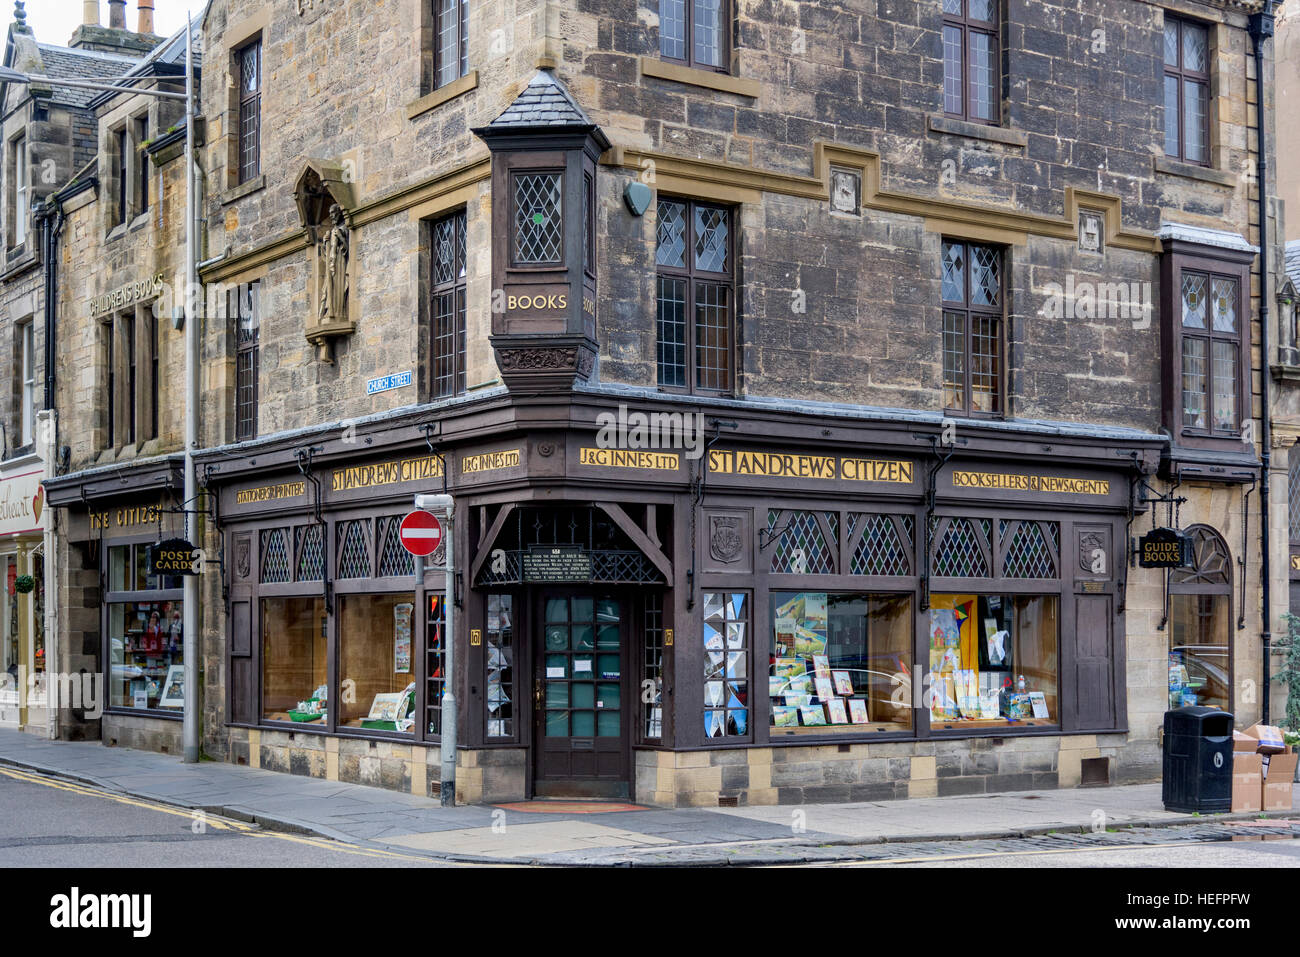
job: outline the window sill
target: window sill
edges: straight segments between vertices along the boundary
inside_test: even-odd
[[[266,187],[266,176],[263,174],[255,178],[226,190],[219,199],[222,205],[227,205],[263,189]]]
[[[478,85],[478,75],[477,70],[472,70],[464,76],[441,87],[407,105],[406,112],[408,120],[412,120],[421,115],[432,110],[445,103],[475,89]]]
[[[932,113],[926,113],[927,125],[929,131],[998,143],[1024,149],[1027,145],[1027,134],[1020,131],[1007,129],[1002,127],[970,122]]]
[[[106,242],[111,242],[127,234],[129,230],[129,223],[123,222],[117,224],[111,228],[105,239]]]
[[[1210,168],[1168,159],[1164,157],[1153,157],[1153,168],[1158,173],[1186,178],[1230,188],[1236,187],[1237,176]]]
[[[761,86],[760,81],[680,65],[649,56],[641,56],[639,60],[639,72],[642,77],[650,77],[755,99],[759,97]]]
[[[147,226],[150,221],[149,211],[145,210],[136,216],[131,222],[128,228],[128,232],[134,232]]]

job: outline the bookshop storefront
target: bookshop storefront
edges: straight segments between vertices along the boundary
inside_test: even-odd
[[[336,459],[291,470],[245,468],[226,461],[207,480],[218,493],[229,588],[227,722],[233,759],[265,767],[428,794],[437,783],[445,674],[446,560],[444,545],[429,558],[421,581],[397,531],[416,494],[442,491],[444,466],[457,501],[455,543],[456,692],[459,720],[458,801],[520,800],[533,794],[630,798],[632,747],[647,739],[659,743],[665,722],[660,695],[639,695],[635,677],[664,672],[663,595],[673,575],[664,551],[671,532],[671,497],[660,489],[661,509],[631,495],[597,505],[582,489],[534,488],[527,466],[535,458],[541,472],[564,463],[555,441],[523,441],[435,454],[416,446],[364,462]]]
[[[421,442],[375,450],[366,461],[337,452],[315,464],[285,448],[240,460],[226,453],[204,473],[217,496],[226,587],[224,721],[232,761],[429,795],[437,785],[447,602],[456,609],[457,801],[494,803],[542,796],[603,797],[663,806],[847,801],[1078,784],[1089,761],[1105,770],[1126,746],[1123,545],[1133,478],[1109,454],[1077,455],[1059,466],[969,455],[939,464],[930,457],[800,447],[780,451],[717,443],[699,464],[681,453],[603,449],[581,430],[536,429],[524,437],[433,452]],[[455,589],[446,595],[444,554],[433,555],[420,582],[396,532],[416,494],[444,490],[456,498]]]
[[[691,804],[854,800],[1077,783],[1061,771],[1060,751],[1071,737],[1122,739],[1126,721],[1122,596],[1129,475],[1116,469],[1037,468],[957,458],[940,467],[922,458],[719,448],[709,454],[709,495],[703,507],[699,591],[689,638],[677,654],[679,747],[709,749],[716,776],[702,775],[678,755],[639,770],[638,793],[654,785],[658,803]]]
[[[70,710],[64,720],[74,736],[87,736],[98,703],[102,718],[101,736],[107,743],[174,752],[179,748],[184,700],[183,585],[180,576],[150,574],[150,548],[164,540],[184,537],[182,458],[177,456],[48,479],[46,488],[50,506],[65,509],[68,564],[60,624],[65,636],[63,669],[75,674],[88,670],[99,674],[98,701],[69,702]]]

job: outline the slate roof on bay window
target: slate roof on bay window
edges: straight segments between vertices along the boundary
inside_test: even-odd
[[[562,82],[547,70],[539,70],[526,87],[504,112],[489,124],[488,129],[497,130],[517,128],[596,126],[577,103]]]

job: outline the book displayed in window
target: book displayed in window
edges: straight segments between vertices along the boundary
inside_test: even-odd
[[[792,735],[808,728],[830,731],[856,727],[861,731],[906,731],[912,729],[911,700],[912,623],[910,595],[837,594],[822,592],[773,592],[771,615],[773,642],[768,681],[772,728]]]
[[[929,616],[929,669],[926,679],[930,689],[930,723],[936,730],[1039,722],[1048,723],[1057,720],[1058,648],[1057,596],[969,595],[932,595]]]

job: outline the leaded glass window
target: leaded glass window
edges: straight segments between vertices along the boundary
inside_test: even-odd
[[[706,738],[746,736],[749,732],[749,649],[751,617],[750,598],[747,592],[707,592],[703,594],[704,686],[704,725]]]
[[[324,525],[314,524],[295,529],[295,544],[297,559],[295,576],[297,581],[310,581],[323,580],[325,563],[324,550]]]
[[[561,193],[561,174],[556,172],[540,173],[518,173],[514,179],[514,258],[517,265],[560,264],[563,258],[563,207]]]
[[[432,223],[432,286],[431,319],[433,328],[432,371],[432,390],[435,396],[442,397],[464,394],[466,386],[466,289],[467,273],[466,250],[466,211],[460,210]]]
[[[1205,25],[1166,15],[1164,27],[1164,66],[1165,152],[1168,157],[1202,165],[1209,165],[1209,32]]]
[[[795,510],[791,511],[770,510],[768,514],[768,535],[774,542],[770,570],[775,573],[808,574],[835,574],[838,549],[838,513]]]
[[[235,53],[239,77],[238,180],[241,184],[260,176],[260,148],[262,69],[262,42],[260,37]]]
[[[734,388],[734,267],[732,209],[682,200],[662,199],[658,205],[657,244],[657,356],[659,385],[663,388],[695,392],[728,392]]]
[[[399,532],[401,517],[390,517],[378,519],[379,543],[378,577],[401,577],[414,575],[414,558],[401,543]]]
[[[1181,369],[1182,423],[1184,428],[1211,433],[1238,431],[1240,418],[1242,325],[1240,318],[1242,308],[1239,278],[1183,270],[1178,285],[1178,305],[1181,329]]]
[[[848,533],[850,546],[858,526],[865,526],[851,558],[849,573],[855,575],[890,576],[906,576],[911,574],[911,559],[914,530],[914,518],[908,514],[895,517],[887,515],[850,513],[848,517]]]
[[[274,583],[285,583],[291,581],[290,572],[290,562],[285,529],[276,528],[262,531],[260,535],[261,547],[261,582],[269,584]]]
[[[942,354],[944,378],[944,409],[968,415],[1000,415],[1004,413],[1003,392],[1003,251],[997,247],[957,241],[943,241],[940,274],[943,305]]]
[[[371,574],[370,543],[370,520],[366,519],[356,519],[337,523],[338,572],[337,577],[341,579],[370,578]]]

